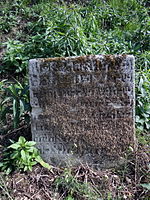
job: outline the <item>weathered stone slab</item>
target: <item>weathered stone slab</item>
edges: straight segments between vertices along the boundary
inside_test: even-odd
[[[74,165],[80,162],[88,164],[99,168],[115,166],[120,161],[129,146],[134,146],[134,105],[135,101],[134,92],[134,57],[130,55],[120,55],[110,56],[98,55],[94,56],[59,58],[37,59],[30,60],[29,66],[30,88],[30,92],[32,111],[32,138],[37,142],[37,146],[40,150],[43,157],[47,162],[59,165],[70,164]]]

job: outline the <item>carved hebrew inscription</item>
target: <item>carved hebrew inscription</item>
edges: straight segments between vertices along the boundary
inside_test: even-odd
[[[55,163],[60,165],[69,162],[73,164],[80,162],[91,164],[93,166],[101,167],[110,166],[122,157],[129,146],[134,144],[134,60],[134,56],[124,55],[107,56],[99,55],[94,56],[73,57],[63,58],[35,59],[30,60],[30,91],[32,111],[32,136],[46,161]]]

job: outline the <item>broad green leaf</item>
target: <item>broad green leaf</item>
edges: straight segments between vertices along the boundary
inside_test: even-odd
[[[32,166],[29,165],[28,168],[31,172],[32,170]]]
[[[8,148],[17,149],[21,146],[19,145],[21,144],[15,143],[13,145],[12,143],[9,147],[8,145]]]
[[[31,164],[33,166],[37,164],[37,162],[36,161],[32,161]]]
[[[66,197],[65,200],[74,200],[74,198],[73,197],[69,195],[69,196]]]
[[[25,143],[29,146],[33,146],[37,143],[34,141],[30,141]]]
[[[32,153],[35,154],[37,153],[37,149],[31,146],[26,146],[26,149],[27,151]]]
[[[16,88],[14,84],[12,84],[9,88],[12,95],[15,95],[13,96],[17,97],[17,92]]]
[[[12,169],[9,167],[6,171],[6,173],[7,175],[11,173]]]
[[[27,171],[28,170],[28,166],[25,166],[24,169],[24,171]]]
[[[38,156],[34,159],[38,162],[41,162],[42,160],[43,159],[39,156]]]
[[[50,170],[51,168],[51,167],[48,163],[44,162],[40,156],[38,156],[34,159],[44,167]]]
[[[50,170],[51,168],[51,166],[47,163],[43,161],[41,161],[40,164],[44,167]]]
[[[21,156],[24,161],[26,161],[26,152],[23,150],[21,150]]]
[[[22,136],[20,136],[18,141],[21,145],[22,144],[26,142],[26,139]]]

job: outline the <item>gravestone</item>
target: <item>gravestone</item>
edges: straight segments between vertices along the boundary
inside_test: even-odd
[[[79,163],[87,163],[91,166],[98,168],[108,168],[114,166],[123,161],[123,158],[129,146],[133,147],[135,142],[134,135],[134,106],[135,102],[134,89],[134,57],[131,55],[94,55],[89,56],[71,57],[63,58],[33,59],[29,61],[30,92],[32,111],[31,127],[33,140],[37,142],[37,146],[41,152],[42,156],[47,162],[62,166],[67,165],[76,165]]]

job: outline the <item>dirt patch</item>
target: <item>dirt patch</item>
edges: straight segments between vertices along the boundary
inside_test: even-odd
[[[112,169],[101,171],[97,171],[87,166],[81,165],[75,168],[71,168],[71,174],[77,179],[79,183],[89,183],[92,188],[99,194],[99,198],[108,199],[109,196],[112,199],[126,199],[130,200],[137,199],[135,200],[150,199],[150,191],[145,190],[140,184],[150,182],[150,179],[148,171],[148,165],[150,161],[150,157],[147,148],[139,147],[139,149],[136,153],[132,153],[126,164],[120,168],[116,169]],[[65,199],[68,193],[67,189],[63,187],[56,189],[55,181],[58,177],[65,182],[64,169],[58,168],[52,168],[50,171],[36,164],[32,172],[22,173],[17,171],[10,175],[6,177],[3,176],[2,173],[0,175],[9,191],[9,195],[16,200],[53,200],[61,200]],[[1,195],[0,199],[3,200],[10,199],[4,190],[1,189]],[[74,199],[81,200],[87,200],[88,198],[81,196],[77,193],[73,193]],[[69,183],[68,186],[69,189]]]

